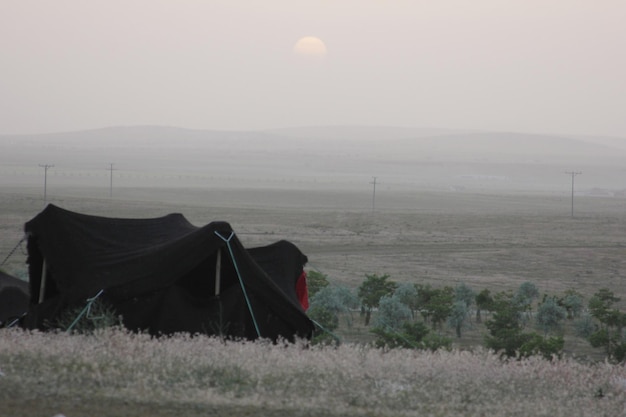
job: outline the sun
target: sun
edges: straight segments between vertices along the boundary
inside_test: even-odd
[[[293,53],[298,56],[306,58],[319,59],[323,59],[327,54],[327,50],[326,46],[322,40],[316,37],[312,36],[307,36],[299,39],[295,44],[293,48]]]

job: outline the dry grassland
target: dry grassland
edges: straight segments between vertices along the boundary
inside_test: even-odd
[[[328,275],[330,282],[356,288],[367,274],[388,274],[398,282],[429,283],[433,285],[454,285],[462,282],[476,289],[488,288],[494,291],[517,288],[522,282],[531,281],[543,292],[554,294],[573,288],[588,296],[604,286],[626,300],[626,200],[612,197],[576,197],[575,216],[570,217],[570,197],[549,195],[440,192],[393,193],[382,190],[377,192],[376,207],[372,212],[371,194],[346,190],[246,189],[145,189],[119,189],[113,199],[88,197],[91,193],[81,189],[61,190],[63,196],[51,196],[50,202],[71,210],[98,215],[129,217],[152,217],[180,211],[194,224],[200,225],[216,220],[228,221],[247,247],[269,244],[278,239],[288,239],[297,244],[309,257],[309,267]],[[0,191],[0,256],[8,254],[22,238],[23,223],[38,213],[44,207],[40,191],[30,193],[6,188]],[[25,268],[19,249],[4,267],[12,273]]]
[[[15,417],[54,416],[57,412],[69,416],[225,416],[382,416],[475,416],[612,417],[623,415],[626,398],[626,371],[624,367],[602,363],[590,365],[570,360],[547,362],[537,357],[521,361],[505,362],[487,351],[420,352],[397,349],[388,352],[356,345],[346,345],[336,348],[308,347],[300,344],[274,345],[267,343],[224,342],[214,338],[179,336],[160,340],[110,329],[92,336],[28,333],[4,329],[0,333],[0,415]]]
[[[514,290],[524,281],[534,282],[542,293],[557,294],[573,288],[587,297],[604,286],[626,301],[626,200],[606,197],[576,197],[575,216],[571,218],[569,195],[448,192],[393,192],[382,187],[377,191],[375,211],[369,190],[299,190],[295,188],[119,188],[112,199],[106,198],[107,190],[94,191],[76,187],[56,190],[48,199],[61,207],[90,214],[125,217],[153,217],[179,211],[197,226],[216,220],[229,221],[246,247],[265,245],[284,238],[296,243],[309,257],[309,268],[325,273],[333,284],[356,288],[368,273],[389,274],[397,282],[429,283],[435,286],[467,284],[476,290]],[[9,377],[0,377],[0,414],[15,416],[51,416],[65,409],[68,417],[83,415],[113,416],[182,415],[273,415],[277,416],[358,415],[510,416],[533,415],[556,416],[623,415],[626,396],[624,366],[584,365],[571,362],[548,365],[535,363],[499,364],[486,353],[437,355],[403,352],[385,355],[380,352],[365,353],[350,345],[345,350],[304,351],[228,346],[231,351],[239,349],[242,356],[232,355],[227,361],[273,358],[275,370],[239,367],[243,373],[211,384],[193,371],[198,362],[178,354],[146,358],[138,354],[140,363],[126,363],[114,346],[101,351],[97,341],[73,341],[55,336],[48,353],[27,337],[1,333],[0,367]],[[4,187],[0,192],[0,257],[3,261],[22,238],[23,223],[43,209],[42,193],[37,189]],[[24,245],[9,257],[3,268],[22,277],[26,267]],[[64,352],[66,342],[76,355],[85,349],[95,355],[121,356],[107,368],[105,363]],[[20,367],[18,361],[36,359],[57,364],[45,373]],[[367,332],[357,319],[355,327],[342,329],[344,340],[368,340]],[[201,349],[195,344],[154,345],[142,339],[142,349]],[[465,344],[481,344],[482,333],[469,331]],[[567,350],[584,349],[586,342],[566,340]],[[213,372],[220,368],[204,356],[204,369]],[[26,351],[16,356],[9,350],[20,342]],[[114,381],[118,374],[126,379],[121,390]],[[9,375],[8,370],[32,372],[28,375]],[[596,393],[601,387],[609,394],[599,399]],[[292,362],[282,369],[278,358]],[[373,369],[354,358],[370,361]],[[77,376],[68,375],[68,369],[77,369]],[[293,404],[307,397],[302,407]],[[303,359],[305,368],[293,364]]]

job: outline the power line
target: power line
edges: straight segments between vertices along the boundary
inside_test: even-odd
[[[112,163],[110,163],[110,187],[109,198],[112,198],[113,182],[113,175],[114,167],[113,169],[114,164]]]
[[[54,165],[44,164],[39,164],[39,168],[40,167],[44,168],[44,206],[47,202],[47,173],[48,169],[54,167]]]
[[[565,172],[566,174],[571,175],[571,217],[574,217],[574,179],[576,175],[580,175],[583,173],[581,172],[577,172],[572,171],[568,172]]]
[[[375,199],[376,191],[377,177],[373,177],[373,181],[369,183],[372,184],[373,184],[373,188],[372,205],[372,212],[376,211],[375,210]]]

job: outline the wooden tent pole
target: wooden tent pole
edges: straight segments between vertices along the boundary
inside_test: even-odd
[[[215,296],[219,296],[221,288],[220,289],[221,283],[221,249],[218,249],[217,254],[216,264],[215,275]]]
[[[42,273],[40,285],[39,298],[38,303],[42,303],[44,299],[46,283],[47,275],[47,270],[46,261],[44,257],[42,264]]]

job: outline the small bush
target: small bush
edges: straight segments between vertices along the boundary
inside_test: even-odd
[[[388,326],[392,327],[396,330],[400,329],[404,323],[408,321],[412,318],[412,314],[410,308],[401,302],[397,298],[390,296],[383,296],[379,302],[378,314],[374,317],[374,324],[378,327],[384,327]]]
[[[526,340],[520,348],[519,356],[520,358],[524,357],[525,358],[536,355],[540,355],[547,360],[561,359],[564,345],[564,340],[561,336],[546,338],[536,333],[527,334]]]
[[[581,318],[574,322],[574,326],[576,335],[581,338],[588,339],[593,333],[597,331],[598,327],[594,322],[592,317],[588,314],[584,314]]]
[[[430,333],[424,337],[423,342],[425,349],[432,351],[443,350],[450,351],[452,348],[452,340],[447,337],[437,333]]]
[[[65,331],[69,331],[82,334],[89,334],[102,329],[122,325],[121,319],[117,314],[113,307],[99,299],[95,299],[86,311],[85,306],[70,308],[66,309],[60,313],[54,321],[50,323],[50,327]]]
[[[401,348],[435,351],[439,349],[443,349],[450,350],[452,343],[451,339],[440,335],[436,333],[431,333],[427,325],[422,322],[405,322],[401,329],[394,329],[388,326],[384,327],[380,326],[371,330],[377,337],[374,343],[375,347],[388,349]]]
[[[308,311],[308,316],[323,328],[317,328],[312,341],[313,344],[330,344],[336,342],[336,337],[331,332],[335,330],[338,326],[339,320],[337,314],[330,310],[320,305],[313,305]]]

